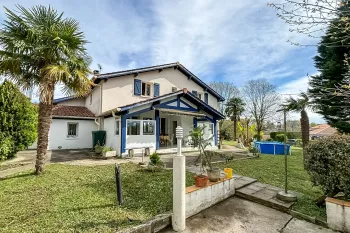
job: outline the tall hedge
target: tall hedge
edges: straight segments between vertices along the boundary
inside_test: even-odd
[[[30,99],[20,92],[18,88],[12,83],[5,80],[0,86],[0,141],[0,159],[5,159],[14,156],[19,151],[24,149],[32,144],[35,140],[37,136],[37,107],[31,103]]]
[[[287,138],[292,139],[301,139],[301,132],[286,132],[286,134]],[[274,140],[277,140],[276,137],[277,134],[281,134],[282,133],[283,135],[283,131],[279,131],[281,132],[270,132],[270,138]]]
[[[310,175],[314,184],[322,187],[326,196],[333,196],[341,192],[345,193],[346,198],[350,199],[350,136],[341,135],[343,136],[335,136],[323,138],[309,144],[305,151],[305,158],[306,168]]]

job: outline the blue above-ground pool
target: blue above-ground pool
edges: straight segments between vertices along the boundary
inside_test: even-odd
[[[266,142],[256,141],[255,143],[254,141],[254,146],[260,153],[265,154],[284,155],[284,144],[279,142]],[[290,154],[290,145],[286,144],[287,154]]]

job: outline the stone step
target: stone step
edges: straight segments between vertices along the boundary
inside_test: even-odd
[[[272,208],[288,213],[294,203],[292,202],[285,202],[277,199],[276,196],[278,192],[283,191],[283,189],[278,187],[273,186],[268,184],[264,184],[259,182],[254,182],[250,184],[243,187],[239,188],[236,189],[236,195],[243,198],[263,205]],[[300,196],[300,194],[296,195]]]

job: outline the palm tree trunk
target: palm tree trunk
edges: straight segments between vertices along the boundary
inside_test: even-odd
[[[309,142],[309,120],[307,112],[304,110],[301,111],[301,116],[300,120],[301,126],[302,142],[303,150],[303,159],[305,165],[305,149]]]
[[[234,118],[234,141],[237,141],[237,118]]]
[[[37,153],[35,169],[35,174],[38,175],[42,174],[44,171],[44,164],[46,159],[46,155],[48,146],[48,136],[51,122],[52,118],[53,98],[54,92],[54,84],[48,84],[45,92],[46,96],[44,97],[40,97],[39,109],[38,122],[38,134],[37,149]]]

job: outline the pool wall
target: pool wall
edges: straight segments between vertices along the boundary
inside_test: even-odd
[[[256,141],[258,142],[254,142],[254,146],[260,153],[264,154],[283,155],[284,155],[284,144],[279,142],[264,142]],[[286,145],[287,149],[287,154],[290,154],[290,145]]]

